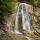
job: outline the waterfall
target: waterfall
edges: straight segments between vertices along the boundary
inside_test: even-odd
[[[18,34],[22,34],[19,30],[19,25],[18,27],[19,23],[19,20],[17,20],[21,18],[19,17],[23,18],[20,20],[22,20],[21,25],[22,23],[22,27],[20,24],[20,28],[21,26],[23,30],[27,31],[31,31],[30,28],[30,21],[28,13],[29,13],[27,9],[28,9],[27,6],[27,4],[25,3],[20,3],[17,7],[16,17],[15,24],[15,33]]]

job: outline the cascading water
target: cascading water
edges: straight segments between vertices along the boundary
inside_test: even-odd
[[[28,15],[28,11],[26,7],[27,5],[26,4],[22,4],[22,10],[21,11],[22,15],[22,19],[23,29],[26,31],[30,31],[30,20]]]
[[[19,11],[19,7],[18,5],[17,12],[15,24],[15,30],[16,34],[22,34],[19,32],[18,25],[18,17]]]
[[[22,34],[19,30],[19,26],[18,25],[20,24],[18,19],[22,18],[20,19],[22,20],[21,23],[20,27],[22,27],[23,30],[27,31],[31,31],[30,28],[30,21],[28,13],[28,12],[27,8],[28,9],[27,7],[26,9],[27,5],[26,3],[20,3],[17,7],[17,11],[15,23],[15,33],[18,34]],[[21,25],[22,25],[23,26],[21,26]]]

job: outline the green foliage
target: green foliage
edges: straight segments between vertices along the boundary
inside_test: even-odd
[[[16,2],[13,0],[0,0],[0,20],[4,18],[3,17],[8,15],[12,13],[11,12],[15,10]]]
[[[40,4],[40,0],[30,0],[32,5],[39,6]]]
[[[20,2],[24,2],[25,4],[25,2],[29,4],[36,5],[34,6],[39,6],[40,4],[40,0],[17,0]]]
[[[1,0],[0,3],[1,3],[0,7],[0,11],[1,10],[3,15],[5,15],[10,12],[15,10],[15,2],[13,2],[10,0],[11,1],[7,0]]]

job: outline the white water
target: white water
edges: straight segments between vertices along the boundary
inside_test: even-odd
[[[18,25],[18,17],[19,11],[19,7],[18,5],[16,17],[15,26],[15,30],[16,34],[22,34],[19,32]]]
[[[28,12],[27,8],[28,10],[27,5],[26,3],[20,3],[17,7],[17,11],[15,23],[15,33],[17,34],[21,34],[23,33],[19,32],[19,28],[18,23],[19,25],[18,21],[19,23],[18,19],[19,15],[22,15],[22,29],[26,31],[31,31],[30,28],[30,21],[28,13]]]

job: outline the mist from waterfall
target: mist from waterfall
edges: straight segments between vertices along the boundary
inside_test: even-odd
[[[28,11],[27,4],[25,3],[20,3],[17,7],[16,17],[15,24],[15,33],[18,34],[22,34],[22,31],[21,33],[20,30],[23,31],[20,29],[19,31],[19,26],[20,22],[21,22],[20,28],[21,26],[23,30],[27,31],[31,31],[30,28],[30,21],[28,13],[30,13]],[[21,19],[21,20],[19,23],[19,19]]]

